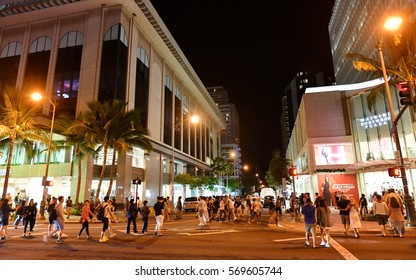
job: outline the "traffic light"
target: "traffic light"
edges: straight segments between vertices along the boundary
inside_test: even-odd
[[[398,85],[399,94],[400,98],[400,104],[402,105],[406,105],[410,106],[415,104],[416,103],[415,90],[415,85],[414,81],[409,81],[405,82],[400,82]]]
[[[388,173],[390,177],[396,177],[394,178],[400,177],[401,174],[400,167],[399,167],[395,166],[397,167],[388,168]]]
[[[133,179],[132,182],[132,184],[135,184],[140,185],[141,184],[141,180],[139,179]]]
[[[293,167],[289,169],[289,174],[292,176],[297,176],[298,175],[298,171],[296,167]]]

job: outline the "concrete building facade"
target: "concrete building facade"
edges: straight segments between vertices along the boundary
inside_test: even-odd
[[[139,196],[153,203],[157,195],[170,196],[188,195],[190,190],[185,191],[181,185],[174,185],[173,194],[169,186],[171,176],[180,173],[209,174],[211,161],[220,153],[221,132],[226,126],[221,113],[187,59],[154,8],[148,0],[108,0],[100,1],[58,0],[16,1],[8,0],[0,8],[0,86],[9,84],[26,91],[40,90],[48,97],[57,101],[57,117],[62,111],[75,115],[86,110],[88,102],[97,100],[102,101],[118,98],[128,102],[127,109],[139,108],[143,112],[141,122],[148,130],[153,149],[150,153],[136,146],[125,155],[118,155],[117,164],[116,184],[111,195],[119,202],[123,202],[125,197]],[[102,156],[83,159],[82,175],[71,168],[72,158],[71,153],[59,150],[52,152],[50,169],[48,179],[54,181],[53,187],[49,188],[49,194],[75,197],[76,178],[82,176],[80,201],[93,197],[102,199],[108,188],[108,171],[106,173],[101,192],[96,194],[98,171],[102,164]],[[8,189],[13,195],[20,193],[39,201],[42,197],[42,177],[45,173],[46,156],[42,155],[28,162],[22,150],[16,150]],[[198,115],[200,121],[195,125],[189,121],[191,115]],[[49,104],[44,104],[45,119],[50,119]],[[141,185],[132,185],[133,178],[141,179]],[[6,157],[2,156],[1,163],[5,163]],[[4,184],[0,177],[0,190]],[[54,134],[54,140],[61,136]]]

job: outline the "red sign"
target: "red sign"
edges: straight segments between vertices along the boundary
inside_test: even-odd
[[[331,205],[335,206],[335,195],[338,194],[338,195],[345,194],[348,198],[353,197],[358,204],[359,198],[357,182],[355,174],[328,174],[326,175],[318,175],[319,189],[318,187],[320,197],[325,198],[325,197],[329,198],[329,192],[331,199]]]

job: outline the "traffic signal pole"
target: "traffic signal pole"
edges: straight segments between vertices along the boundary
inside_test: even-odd
[[[412,198],[409,194],[407,178],[406,173],[404,166],[404,161],[402,155],[400,141],[397,128],[397,123],[403,113],[406,109],[408,104],[407,104],[401,109],[399,114],[396,119],[394,112],[394,108],[391,96],[390,87],[388,81],[384,59],[382,49],[383,43],[381,40],[377,46],[377,48],[379,53],[385,87],[390,114],[392,124],[392,128],[391,132],[396,146],[397,154],[396,158],[398,159],[401,171],[401,175],[404,193],[404,203],[406,208],[407,220],[408,226],[416,227],[416,222],[415,207],[414,202]],[[414,83],[408,83],[410,96],[410,100],[414,100]]]
[[[401,116],[407,108],[409,106],[405,106],[401,108],[401,109],[398,115],[394,120],[391,132],[396,146],[397,151],[397,155],[399,163],[402,182],[403,186],[404,196],[404,202],[406,210],[407,220],[407,225],[411,227],[416,227],[416,215],[415,206],[413,198],[409,194],[407,177],[402,154],[400,141],[397,128],[397,123]]]

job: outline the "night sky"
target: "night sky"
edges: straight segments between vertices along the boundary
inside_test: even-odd
[[[258,172],[262,176],[268,167],[272,150],[281,148],[280,123],[281,101],[285,89],[298,71],[307,71],[312,74],[323,72],[333,75],[333,69],[328,30],[334,0],[293,0],[287,1],[271,0],[257,1],[213,0],[177,0],[173,1],[161,0],[150,0],[155,8],[205,86],[224,86],[228,92],[231,103],[235,103],[240,116],[240,132],[243,163],[248,164],[253,172]]]

